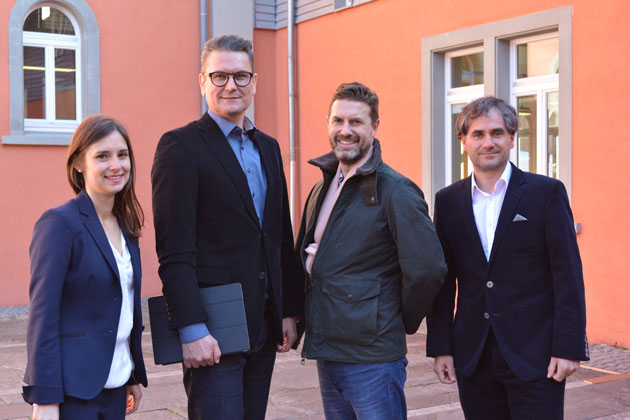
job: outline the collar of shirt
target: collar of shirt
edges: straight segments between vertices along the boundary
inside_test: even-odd
[[[335,190],[340,189],[345,183],[348,179],[355,175],[357,170],[362,166],[372,157],[373,153],[373,145],[371,145],[369,149],[363,157],[358,161],[352,164],[349,169],[347,173],[341,178],[341,182],[339,182],[342,173],[341,164],[338,165],[337,171],[334,179],[330,187],[336,186]]]
[[[506,191],[508,186],[512,171],[512,166],[510,162],[508,162],[501,176],[497,181],[495,185],[493,193],[489,194],[480,189],[477,184],[475,179],[474,172],[471,175],[471,194],[474,200],[476,191],[484,196],[489,196],[498,192],[498,190]],[[504,189],[498,188],[502,185],[504,185]]]
[[[208,114],[216,123],[226,138],[227,138],[235,127],[238,127],[238,125],[216,114],[209,109],[207,110]],[[242,127],[246,133],[255,128],[254,124],[251,121],[246,115],[244,118],[244,127]]]

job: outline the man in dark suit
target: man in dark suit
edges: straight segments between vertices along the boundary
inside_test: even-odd
[[[161,277],[171,325],[179,330],[184,360],[184,383],[188,398],[188,413],[190,419],[264,419],[271,377],[276,351],[288,351],[297,337],[295,319],[302,309],[303,277],[294,249],[285,178],[279,146],[274,139],[257,130],[245,115],[256,90],[257,75],[254,71],[252,44],[241,36],[217,36],[206,43],[201,59],[200,88],[210,110],[199,120],[164,134],[157,147],[152,172],[154,222]],[[242,285],[251,350],[245,354],[221,355],[221,345],[209,333],[204,323],[206,316],[200,300],[199,288],[238,282]]]
[[[581,263],[571,209],[563,183],[551,178],[523,172],[508,162],[518,124],[516,112],[511,106],[498,98],[484,97],[471,102],[463,109],[456,122],[457,133],[473,165],[473,175],[438,192],[435,199],[434,223],[443,247],[448,267],[447,278],[434,303],[433,312],[428,319],[427,355],[435,358],[434,370],[442,383],[458,383],[461,404],[467,419],[562,419],[565,381],[579,366],[581,360],[588,360],[588,345],[585,332],[585,302]],[[452,315],[457,294],[456,316]]]

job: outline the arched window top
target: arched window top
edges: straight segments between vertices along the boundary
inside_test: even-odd
[[[100,112],[100,40],[98,20],[86,0],[11,0],[14,4],[10,14],[8,27],[9,39],[10,134],[2,137],[2,144],[15,144],[68,145],[74,129],[83,118]]]
[[[43,6],[36,9],[29,14],[24,23],[23,30],[32,32],[49,33],[65,35],[75,35],[75,29],[70,19],[61,11],[55,8],[48,6]]]

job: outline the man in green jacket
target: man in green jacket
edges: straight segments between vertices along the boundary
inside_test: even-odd
[[[322,169],[323,179],[315,185],[307,200],[298,237],[297,246],[307,273],[307,296],[304,321],[306,330],[302,353],[304,358],[316,359],[326,419],[406,419],[406,407],[404,389],[407,362],[405,333],[414,334],[440,288],[446,273],[446,266],[440,243],[428,214],[422,191],[411,181],[382,162],[380,142],[374,138],[379,124],[377,95],[364,85],[354,82],[340,85],[333,96],[329,107],[328,130],[332,152],[308,162]]]

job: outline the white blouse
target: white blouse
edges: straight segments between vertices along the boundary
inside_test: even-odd
[[[125,385],[129,379],[134,366],[131,356],[129,343],[129,339],[133,324],[134,287],[133,276],[133,268],[131,262],[131,257],[121,230],[122,255],[117,251],[113,244],[109,242],[116,261],[119,274],[122,292],[122,300],[121,309],[114,353],[108,378],[104,388],[116,388]]]

